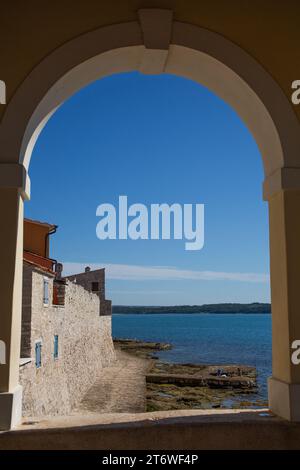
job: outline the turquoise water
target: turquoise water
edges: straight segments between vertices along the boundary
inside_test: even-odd
[[[189,362],[211,364],[240,364],[257,366],[259,391],[254,397],[249,396],[246,400],[267,399],[267,379],[271,374],[271,314],[200,314],[113,314],[113,337],[137,339],[147,341],[168,342],[173,345],[173,349],[169,351],[162,351],[157,354],[161,360],[169,362],[184,363]]]

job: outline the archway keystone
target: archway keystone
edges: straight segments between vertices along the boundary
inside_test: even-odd
[[[143,9],[138,11],[139,19],[141,27],[143,40],[145,48],[139,70],[141,73],[148,74],[159,74],[164,72],[171,40],[172,30],[172,21],[173,13],[171,10],[155,9]]]

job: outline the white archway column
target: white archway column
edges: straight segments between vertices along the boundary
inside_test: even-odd
[[[300,422],[300,364],[293,364],[292,355],[294,351],[292,345],[295,340],[300,340],[300,285],[299,281],[300,259],[300,169],[279,169],[273,176],[265,181],[265,196],[269,203],[270,256],[271,270],[272,327],[272,376],[269,380],[269,404],[270,410],[279,416],[290,421]]]
[[[0,164],[0,203],[1,233],[0,256],[1,261],[0,280],[0,337],[1,345],[0,368],[0,430],[10,429],[21,421],[22,413],[22,389],[19,383],[19,371],[21,327],[22,283],[23,239],[23,198],[28,198],[28,192],[26,195],[26,178],[28,188],[29,184],[24,167],[18,164]]]

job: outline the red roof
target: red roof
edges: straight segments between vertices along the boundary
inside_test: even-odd
[[[54,224],[49,224],[49,223],[36,220],[25,218],[24,217],[24,222],[32,223],[33,224],[37,225],[41,225],[45,227],[49,228],[49,230],[51,230],[57,228],[58,226]]]
[[[35,266],[44,271],[54,274],[53,268],[54,260],[40,256],[34,253],[27,251],[24,250],[23,254],[23,258],[26,262]]]

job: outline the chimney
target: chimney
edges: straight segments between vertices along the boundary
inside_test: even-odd
[[[61,279],[62,276],[63,266],[61,263],[56,263],[55,266],[56,279]]]
[[[88,265],[85,269],[85,273],[87,273],[91,271],[91,269]]]

